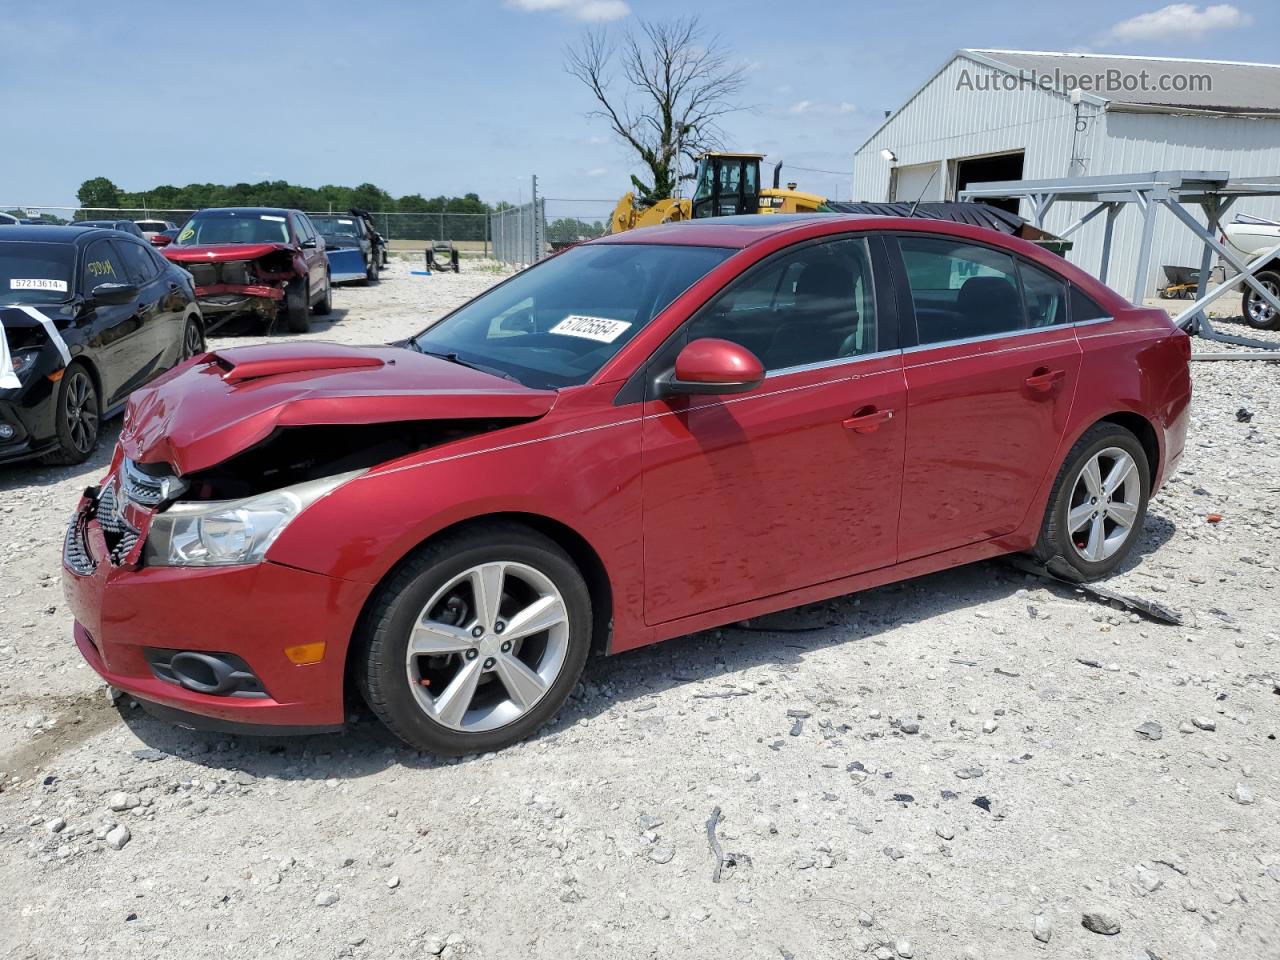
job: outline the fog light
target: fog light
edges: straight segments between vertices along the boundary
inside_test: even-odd
[[[322,641],[287,647],[284,651],[287,657],[296,665],[304,665],[319,662],[324,657],[326,643]]]
[[[15,430],[11,425],[0,423],[0,440],[8,440],[13,438],[15,434]]]

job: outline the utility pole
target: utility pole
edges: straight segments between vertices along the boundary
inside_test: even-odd
[[[540,260],[542,253],[540,239],[541,234],[540,223],[540,214],[538,202],[537,175],[531,175],[531,191],[532,195],[531,214],[531,227],[532,231],[531,244],[531,264]]]

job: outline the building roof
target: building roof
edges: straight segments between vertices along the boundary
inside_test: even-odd
[[[1280,115],[1280,65],[1223,61],[1054,52],[973,49],[959,51],[1009,67],[1013,72],[1028,71],[1054,80],[1054,89],[1067,94],[1073,85],[1108,102],[1108,109],[1159,112],[1205,111],[1215,113]],[[1081,78],[1077,84],[1067,78]],[[1181,89],[1161,89],[1162,85]]]

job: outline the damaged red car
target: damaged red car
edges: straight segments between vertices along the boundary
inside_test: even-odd
[[[393,732],[420,749],[451,754],[488,751],[532,734],[562,707],[591,651],[613,652],[1009,552],[1027,551],[1064,577],[1092,579],[1112,572],[1138,541],[1149,497],[1182,456],[1190,404],[1189,340],[1161,311],[1136,307],[1068,262],[1026,241],[971,226],[916,219],[777,215],[689,222],[627,232],[582,244],[511,277],[408,341],[370,348],[309,341],[207,352],[134,394],[108,475],[83,495],[65,535],[64,580],[79,648],[94,670],[158,715],[192,726],[280,733],[341,728],[354,690]]]
[[[269,331],[281,317],[291,333],[308,332],[311,314],[326,315],[331,311],[331,282],[324,241],[305,214],[296,210],[269,208],[210,208],[197,212],[162,250],[164,257],[191,272],[203,316],[211,329],[236,316],[251,314],[264,320]]]

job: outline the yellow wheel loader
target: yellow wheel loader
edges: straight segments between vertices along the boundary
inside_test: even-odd
[[[806,212],[832,212],[824,197],[798,191],[795,183],[780,186],[781,162],[774,167],[773,187],[760,188],[760,168],[763,155],[750,153],[708,152],[699,157],[695,177],[695,190],[692,198],[667,198],[646,206],[639,205],[634,193],[628,192],[618,202],[611,218],[609,232],[616,233],[635,228],[691,219],[734,215]]]

